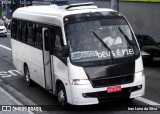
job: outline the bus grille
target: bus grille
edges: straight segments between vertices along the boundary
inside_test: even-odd
[[[94,88],[103,87],[111,86],[116,85],[126,84],[131,83],[134,81],[134,75],[132,74],[133,75],[128,75],[113,77],[102,78],[104,79],[100,78],[102,79],[91,79],[91,83]]]

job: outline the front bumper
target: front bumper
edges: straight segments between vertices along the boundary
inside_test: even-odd
[[[134,81],[133,83],[127,84],[121,84],[122,90],[121,92],[114,93],[110,93],[110,94],[106,92],[107,88],[107,87],[98,88],[94,88],[90,85],[92,84],[82,85],[71,85],[72,99],[70,103],[70,104],[77,105],[84,105],[97,104],[101,102],[104,102],[113,100],[117,100],[127,98],[133,98],[138,97],[144,95],[145,87],[145,76],[135,76]],[[138,88],[138,86],[140,87],[141,85],[141,88]]]
[[[7,35],[7,31],[0,31],[0,35],[4,35],[2,36]]]

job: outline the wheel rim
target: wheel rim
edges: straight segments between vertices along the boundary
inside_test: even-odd
[[[28,68],[26,68],[26,77],[25,75],[26,79],[27,85],[30,81],[30,78]]]
[[[26,81],[29,82],[29,80],[30,80],[28,75],[26,73]]]
[[[60,90],[58,94],[58,101],[63,104],[64,104],[65,100],[65,95],[63,90]]]

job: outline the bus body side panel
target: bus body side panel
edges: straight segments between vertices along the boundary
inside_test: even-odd
[[[54,77],[55,75],[55,84],[58,80],[61,81],[64,85],[66,90],[67,98],[68,102],[69,102],[73,101],[71,99],[71,94],[72,94],[70,90],[70,86],[69,79],[68,70],[67,63],[62,62],[59,58],[53,55],[53,64],[52,62],[53,66],[53,72],[54,70],[53,75]]]
[[[13,63],[16,68],[20,73],[24,74],[24,72],[20,66],[20,64],[18,67],[18,58],[16,50],[14,49],[16,49],[15,45],[16,47],[15,43],[12,43],[16,40],[11,39],[12,53],[12,57]]]
[[[26,44],[20,42],[13,39],[11,40],[12,44],[12,48],[13,62],[18,71],[22,73],[23,75],[24,73],[24,64],[25,62],[28,66],[30,74],[31,79],[40,85],[45,88],[44,71],[43,61],[43,57],[42,50],[32,47]]]
[[[140,82],[142,85],[142,89],[138,91],[132,92],[130,96],[130,98],[133,98],[141,96],[145,94],[145,74],[142,75],[144,76],[135,76],[134,82],[133,83],[138,85]],[[135,70],[136,74],[138,72],[140,72],[144,70],[143,66],[142,57],[141,55],[136,61],[135,59]]]
[[[143,66],[142,57],[141,56],[136,60],[135,61],[135,72],[143,71],[144,70]]]

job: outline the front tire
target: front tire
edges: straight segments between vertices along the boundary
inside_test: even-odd
[[[66,93],[64,85],[61,83],[58,85],[57,96],[58,100],[61,105],[64,109],[67,109],[68,106]]]
[[[34,84],[34,83],[30,78],[30,73],[27,65],[26,67],[25,65],[24,70],[24,74],[25,80],[27,85],[32,87]]]

